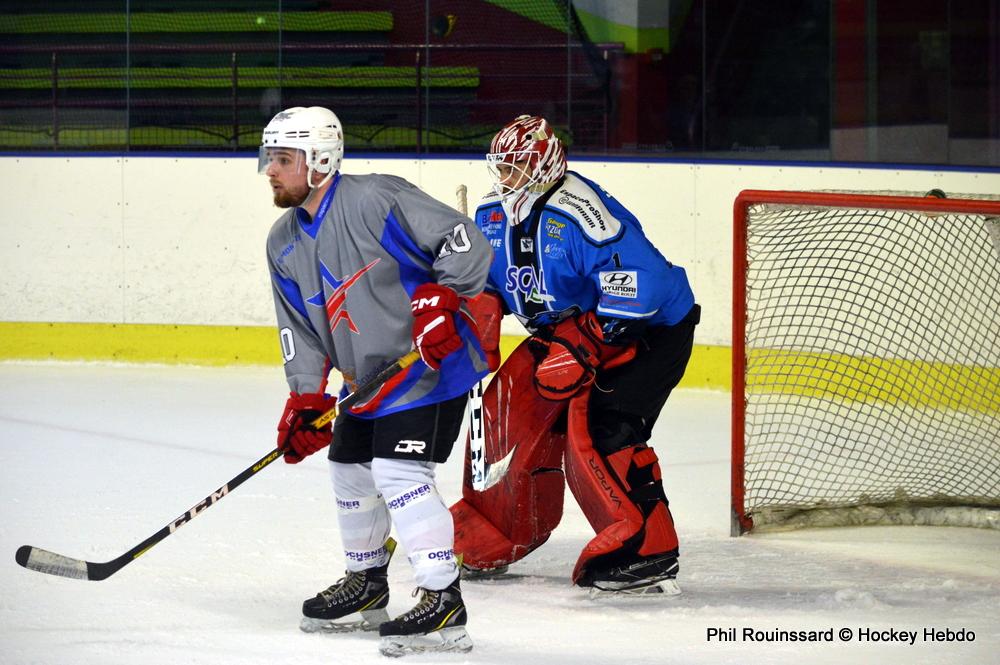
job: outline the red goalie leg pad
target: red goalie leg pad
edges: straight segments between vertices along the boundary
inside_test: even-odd
[[[495,568],[517,558],[523,557],[527,552],[521,552],[526,547],[515,545],[506,534],[502,533],[474,506],[464,499],[461,499],[450,508],[455,525],[455,543],[454,550],[462,554],[464,564],[477,569]]]
[[[455,524],[455,539],[454,552],[461,553],[464,565],[477,569],[489,569],[510,564],[522,558],[545,542],[560,520],[563,506],[562,498],[565,484],[561,469],[530,476],[520,474],[504,484],[503,498],[498,498],[498,502],[516,506],[510,516],[520,516],[520,521],[513,521],[493,508],[498,504],[474,505],[463,497],[450,508]],[[497,527],[496,523],[502,524],[504,531]],[[516,501],[519,493],[522,500]]]
[[[661,474],[655,452],[643,444],[629,446],[604,457],[593,446],[588,427],[587,407],[588,395],[584,394],[572,399],[569,408],[568,440],[565,459],[567,479],[570,488],[597,535],[583,549],[573,572],[573,583],[590,586],[593,572],[604,565],[610,566],[622,560],[633,559],[671,551],[678,547],[676,532],[662,488]]]
[[[562,468],[565,434],[553,431],[553,425],[566,408],[566,403],[543,400],[531,386],[535,360],[523,342],[511,355],[492,379],[482,398],[482,445],[475,444],[471,431],[466,446],[463,499],[450,508],[455,522],[455,552],[462,554],[464,564],[473,568],[492,568],[514,562],[544,543],[561,519],[565,484]]]

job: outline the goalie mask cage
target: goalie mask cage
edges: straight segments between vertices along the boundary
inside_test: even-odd
[[[1000,200],[844,193],[743,191],[734,205],[732,440],[732,533],[737,536],[751,529],[870,524],[1000,525]]]

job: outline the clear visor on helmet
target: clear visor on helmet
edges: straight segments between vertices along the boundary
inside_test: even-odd
[[[490,174],[494,190],[498,195],[503,196],[519,191],[532,184],[538,176],[530,171],[532,157],[537,157],[537,152],[531,151],[520,151],[518,152],[490,153],[486,155],[487,168]]]
[[[283,173],[292,174],[305,173],[307,168],[304,150],[285,147],[261,146],[259,151],[258,174],[266,174],[271,167]]]

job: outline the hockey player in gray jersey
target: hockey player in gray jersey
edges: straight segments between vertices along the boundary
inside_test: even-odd
[[[468,650],[473,647],[465,628],[467,616],[460,588],[452,518],[435,488],[434,465],[446,461],[460,428],[470,387],[487,374],[486,358],[465,302],[483,290],[493,253],[475,223],[400,178],[386,175],[349,176],[338,172],[343,155],[343,128],[329,109],[295,107],[277,114],[264,129],[259,170],[268,176],[276,206],[287,209],[270,230],[267,251],[285,370],[291,392],[278,426],[278,440],[286,462],[294,463],[329,445],[329,460],[347,574],[303,605],[303,631],[380,630],[382,652],[390,656],[418,650]],[[316,430],[310,423],[336,405],[337,397],[326,394],[328,372],[335,367],[345,377],[340,398],[415,346],[423,359],[389,380],[373,396],[339,414],[333,424]],[[392,525],[408,556],[421,594],[415,608],[389,621],[387,569],[395,544],[389,536]]]

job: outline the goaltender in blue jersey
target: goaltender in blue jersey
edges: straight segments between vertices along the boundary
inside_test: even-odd
[[[499,194],[494,192],[483,199],[476,212],[476,222],[492,246],[495,257],[490,270],[490,285],[503,299],[506,307],[530,329],[537,329],[556,321],[569,310],[594,311],[611,331],[627,321],[640,321],[648,325],[676,325],[691,311],[695,300],[684,269],[667,261],[643,233],[639,222],[627,209],[595,183],[569,170],[557,185],[538,198],[526,221],[511,225]]]
[[[462,499],[451,508],[456,524],[456,546],[471,574],[496,574],[543,543],[561,518],[564,479],[598,535],[583,549],[571,577],[576,584],[609,593],[678,593],[679,547],[656,455],[647,442],[664,403],[687,369],[700,312],[684,269],[668,261],[647,238],[635,216],[596,183],[567,169],[564,148],[547,121],[539,116],[520,116],[501,129],[492,141],[487,161],[495,186],[476,209],[475,221],[494,251],[486,290],[494,296],[499,313],[514,313],[531,335],[502,365],[483,395],[483,436],[480,442],[470,437],[467,453],[469,463]],[[535,390],[508,388],[533,383]],[[488,354],[494,342],[484,338]]]

